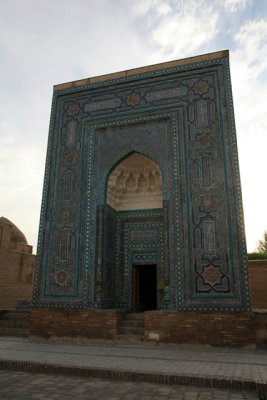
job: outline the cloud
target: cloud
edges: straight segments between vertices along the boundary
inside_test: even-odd
[[[36,244],[36,238],[38,230],[39,216],[43,180],[43,176],[45,157],[45,145],[41,146],[35,146],[28,143],[23,146],[18,140],[16,132],[6,137],[1,136],[0,141],[0,148],[5,150],[0,153],[0,178],[1,196],[0,203],[1,214],[10,219],[25,233],[29,244]]]
[[[133,2],[132,7],[133,12],[136,17],[143,17],[149,13],[149,12],[154,11],[157,16],[161,15],[162,16],[169,13],[171,10],[171,1],[167,0],[168,1],[163,2],[160,0],[137,0]],[[181,5],[183,5],[183,0],[180,0]]]
[[[213,4],[209,2],[201,0],[176,1],[170,0],[163,2],[159,0],[150,0],[142,1],[136,0],[132,6],[134,15],[145,18],[143,21],[149,29],[149,39],[152,46],[157,52],[158,56],[166,58],[179,58],[194,54],[201,46],[208,48],[211,40],[214,38],[218,30],[218,24],[219,16]]]
[[[84,1],[55,0],[53,3],[40,0],[11,0],[7,2],[0,2],[0,23],[1,27],[0,46],[0,69],[1,83],[0,100],[1,108],[0,131],[0,185],[1,189],[0,204],[0,212],[24,231],[29,243],[35,245],[37,237],[45,160],[52,92],[53,84],[70,81],[143,65],[149,63],[149,54],[144,50],[142,41],[129,22],[128,11],[122,7],[114,7],[114,3],[108,0]]]
[[[241,9],[246,7],[250,1],[248,0],[224,0],[224,6],[226,10],[226,11],[231,12],[236,12],[240,10]]]
[[[266,133],[267,124],[265,116],[266,110],[267,71],[267,19],[263,19],[256,21],[249,21],[243,25],[234,37],[237,47],[231,56],[232,72],[232,80],[235,91],[236,108],[244,134],[250,134],[254,136],[260,134]]]
[[[244,61],[247,68],[246,73],[250,73],[253,78],[258,78],[259,74],[265,71],[266,73],[267,63],[267,59],[266,55],[267,51],[267,19],[262,19],[258,20],[252,20],[248,21],[245,25],[241,27],[239,31],[235,36],[235,40],[238,45],[238,49],[237,54],[240,60]]]
[[[240,162],[244,203],[247,238],[250,251],[254,250],[258,239],[262,236],[262,232],[267,229],[267,186],[263,183],[266,167],[267,130],[266,111],[267,73],[267,62],[266,58],[267,50],[267,19],[259,19],[261,20],[248,21],[239,29],[234,38],[236,45],[236,50],[232,52],[231,59],[232,81],[234,93],[236,121],[239,146]]]

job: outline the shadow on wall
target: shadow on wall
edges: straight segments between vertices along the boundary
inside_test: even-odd
[[[266,291],[267,283],[267,259],[258,259],[256,260],[249,260],[248,263],[249,278],[251,294],[251,298],[252,308],[254,313],[253,316],[255,329],[256,341],[257,347],[267,349],[267,289]]]

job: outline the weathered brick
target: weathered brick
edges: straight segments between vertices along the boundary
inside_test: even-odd
[[[33,277],[35,268],[36,256],[32,254],[32,246],[27,244],[26,239],[22,233],[13,223],[2,217],[0,220],[0,230],[1,234],[0,243],[0,309],[12,309],[16,308],[18,300],[30,300],[32,296],[32,289]],[[22,243],[19,241],[25,241]]]
[[[267,260],[249,260],[248,264],[249,278],[251,294],[251,298],[252,308],[257,309],[267,309]]]
[[[254,335],[252,314],[239,314],[221,313],[221,314],[194,312],[167,312],[156,311],[154,312],[145,313],[145,332],[147,338],[150,332],[159,333],[161,342],[180,343],[208,344],[216,346],[229,346],[240,347],[255,343]],[[241,329],[242,335],[239,334]],[[190,323],[186,322],[190,319]]]
[[[51,336],[62,337],[75,337],[79,336],[94,339],[107,339],[111,340],[114,339],[117,331],[117,326],[118,320],[120,320],[123,312],[116,310],[90,310],[85,313],[84,310],[75,310],[71,311],[62,309],[58,310],[42,309],[32,309],[31,324],[30,335],[47,337]]]

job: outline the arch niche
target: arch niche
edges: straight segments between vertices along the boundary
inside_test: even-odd
[[[104,229],[102,275],[102,307],[111,308],[124,308],[134,311],[141,311],[159,308],[158,282],[162,274],[163,260],[161,249],[163,234],[163,211],[162,174],[159,166],[152,160],[143,154],[136,152],[132,152],[114,167],[107,178],[106,187],[106,200],[104,208],[103,225]]]
[[[107,186],[106,203],[116,211],[120,211],[146,209],[162,208],[162,175],[159,167],[156,163],[146,156],[140,153],[134,152],[129,155],[120,162],[111,172],[108,177]]]

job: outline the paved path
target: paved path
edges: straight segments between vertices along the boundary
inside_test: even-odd
[[[204,388],[200,388],[174,385],[163,385],[139,382],[133,382],[115,381],[92,378],[86,378],[59,376],[40,374],[31,374],[22,372],[8,371],[0,371],[0,399],[3,400],[94,400],[257,400],[258,396],[252,391]]]
[[[101,378],[142,381],[154,383],[170,383],[235,389],[266,391],[267,383],[267,352],[247,349],[242,350],[189,346],[140,345],[104,344],[90,344],[85,345],[56,343],[44,341],[31,342],[23,338],[0,337],[0,369],[9,369],[21,371],[58,373]],[[241,399],[247,397],[235,397]]]

